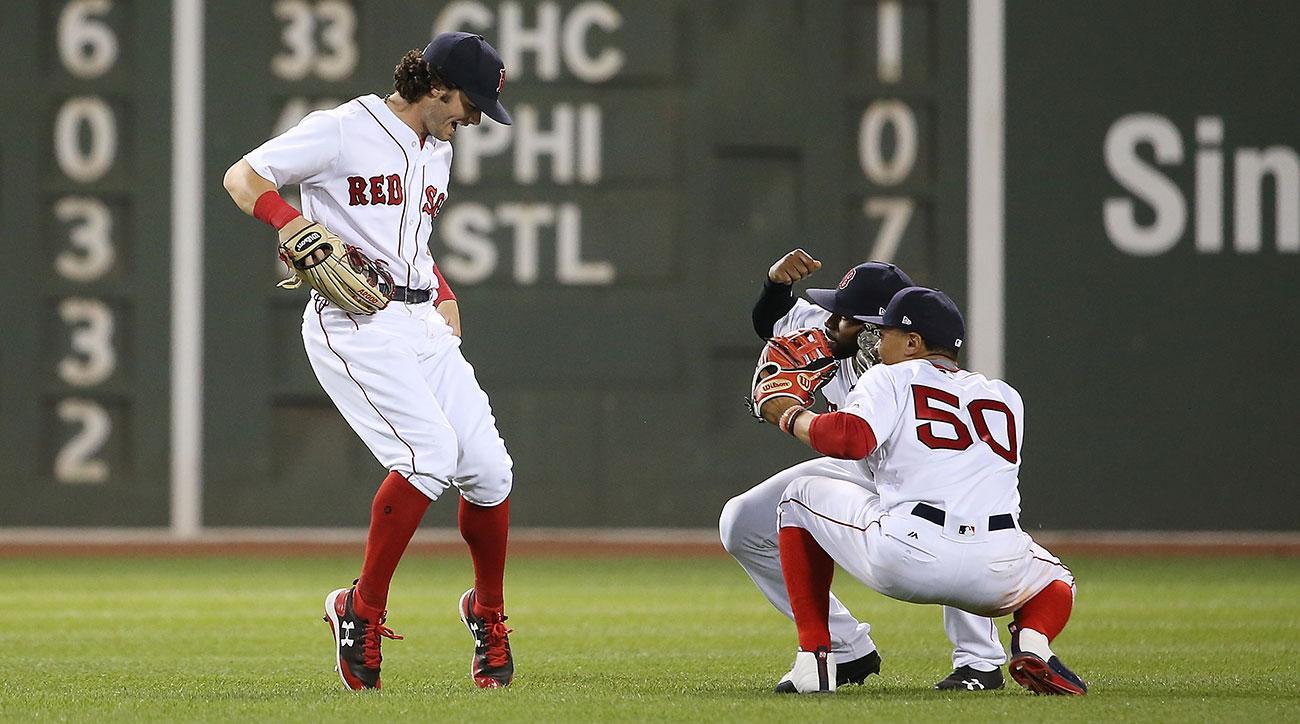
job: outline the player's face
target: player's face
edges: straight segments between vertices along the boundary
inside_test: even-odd
[[[481,111],[472,104],[464,92],[459,89],[448,91],[437,89],[422,102],[421,114],[424,125],[429,134],[442,141],[450,141],[459,126],[478,125],[481,120]]]
[[[835,359],[847,359],[852,357],[858,352],[858,335],[864,329],[865,324],[854,319],[837,314],[832,314],[824,325]]]
[[[920,336],[894,328],[881,327],[879,341],[877,345],[878,355],[883,364],[893,364],[911,359],[919,355],[924,349]]]

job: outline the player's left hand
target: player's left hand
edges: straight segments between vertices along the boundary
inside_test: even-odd
[[[461,321],[457,299],[450,299],[437,304],[437,310],[451,328],[454,336],[461,337]]]
[[[789,252],[772,264],[768,272],[768,279],[773,282],[783,284],[792,284],[807,277],[821,268],[822,262],[814,258],[800,247]]]
[[[762,421],[764,403],[777,398],[789,398],[804,406],[812,405],[818,390],[833,379],[839,369],[824,330],[813,328],[774,338],[767,343],[760,355],[752,381],[750,401],[750,413]]]

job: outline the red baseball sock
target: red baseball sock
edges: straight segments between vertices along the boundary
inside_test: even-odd
[[[1063,630],[1071,614],[1073,602],[1073,592],[1071,586],[1063,581],[1055,580],[1022,606],[1013,616],[1017,627],[1031,629],[1045,635],[1050,643]]]
[[[778,542],[782,569],[797,629],[800,650],[815,651],[820,647],[831,648],[828,620],[830,591],[834,569],[834,561],[817,543],[810,532],[802,528],[786,527],[780,529]]]
[[[397,472],[389,472],[373,499],[370,523],[362,568],[354,599],[354,606],[358,614],[369,621],[376,622],[386,607],[391,580],[398,564],[431,501]]]
[[[461,497],[458,511],[458,525],[462,536],[468,545],[473,562],[475,574],[475,614],[486,618],[489,613],[501,614],[504,606],[503,583],[509,528],[509,498],[492,507],[478,506]]]

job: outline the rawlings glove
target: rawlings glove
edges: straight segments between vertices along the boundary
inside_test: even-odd
[[[279,244],[279,258],[288,266],[289,276],[276,285],[285,288],[297,288],[304,282],[339,308],[353,314],[370,315],[386,307],[389,301],[387,291],[393,287],[392,277],[384,267],[384,262],[371,260],[355,247],[348,245],[319,223],[311,223]]]
[[[767,401],[783,397],[793,399],[803,407],[813,404],[816,392],[833,378],[839,369],[825,332],[816,328],[797,331],[793,334],[774,338],[767,343],[760,355],[752,381],[749,412],[762,421],[762,407]]]

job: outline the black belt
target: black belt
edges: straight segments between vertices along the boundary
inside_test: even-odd
[[[941,526],[945,526],[946,514],[943,510],[919,501],[912,510],[911,514]],[[1015,522],[1013,516],[1007,513],[990,516],[988,520],[988,531],[995,531],[1015,528]]]
[[[390,289],[388,293],[390,301],[402,302],[410,304],[419,304],[429,301],[432,297],[432,290],[428,289],[409,289],[405,287],[397,286]]]

